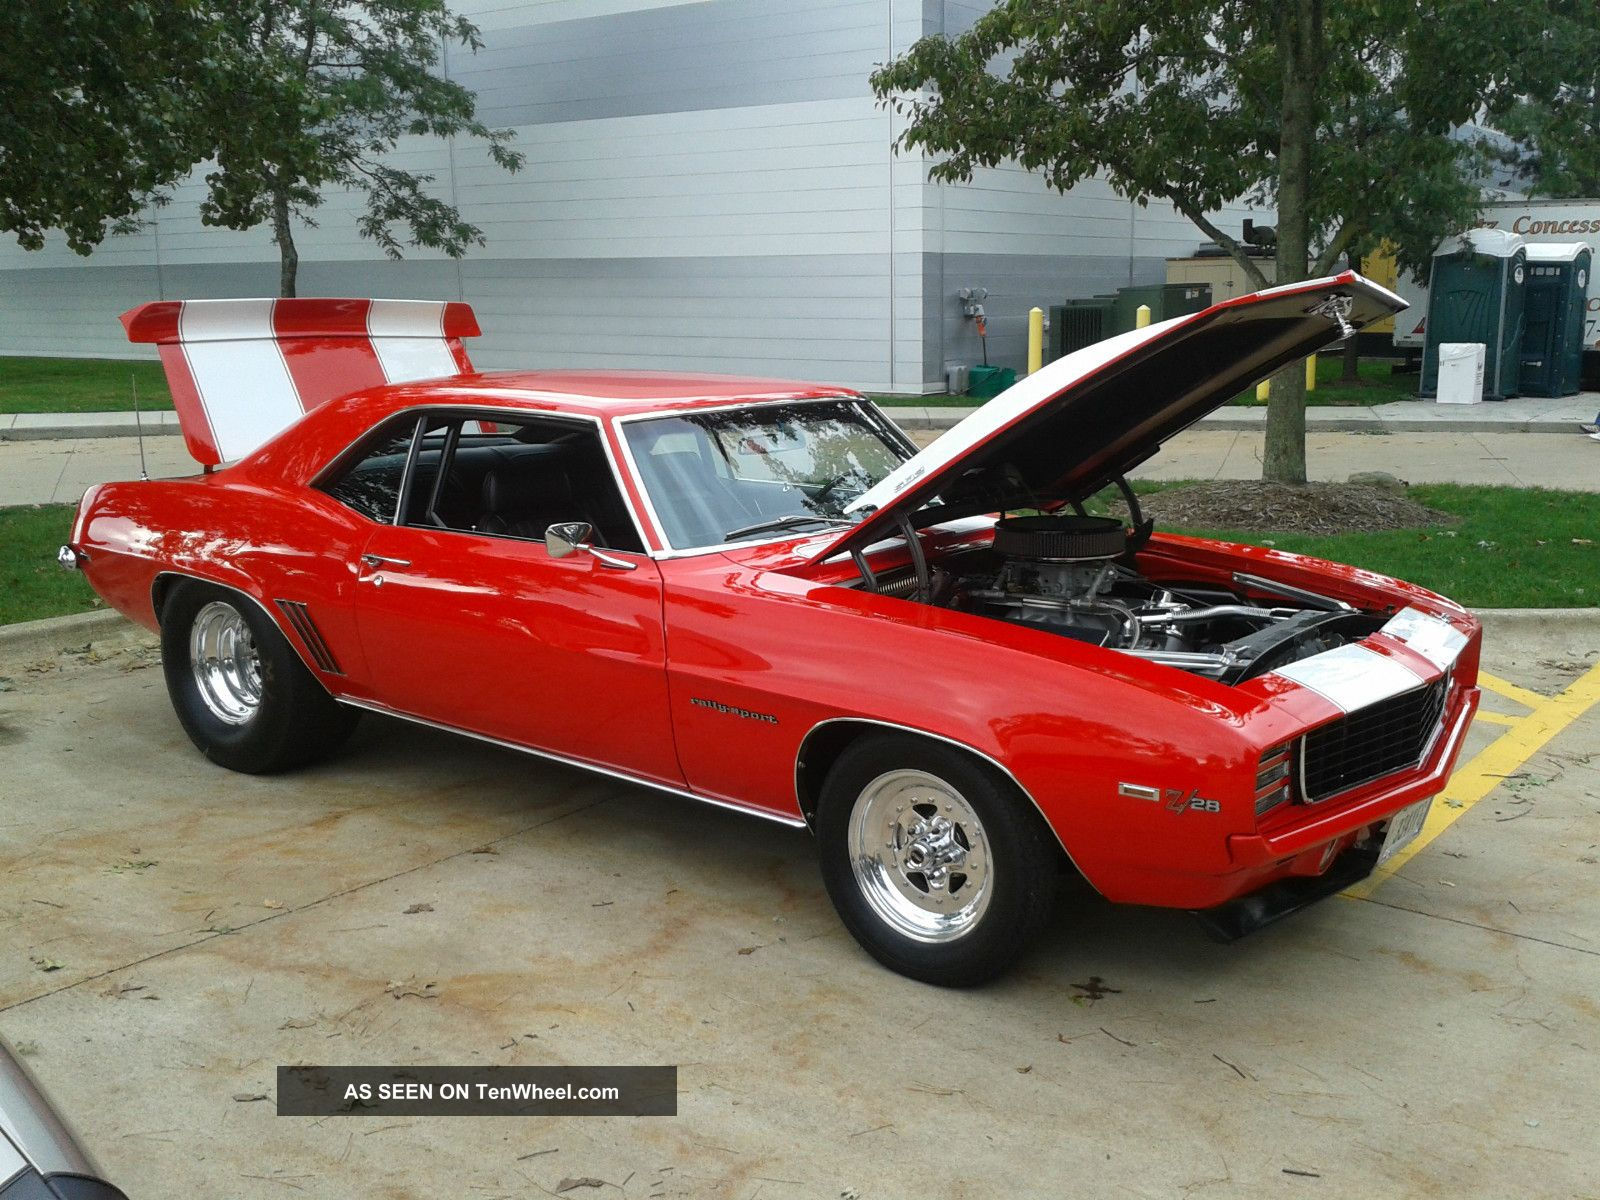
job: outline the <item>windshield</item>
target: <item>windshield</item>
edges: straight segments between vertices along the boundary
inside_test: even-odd
[[[912,454],[882,418],[855,401],[761,404],[739,409],[648,418],[623,424],[626,441],[650,502],[672,549],[691,549],[771,536],[789,529],[798,533],[853,523],[843,508]]]

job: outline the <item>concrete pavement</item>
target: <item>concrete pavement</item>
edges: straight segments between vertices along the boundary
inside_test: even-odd
[[[1600,445],[1576,433],[1564,439],[1528,433],[1435,432],[1386,434],[1375,431],[1366,433],[1309,433],[1307,440],[1308,473],[1313,480],[1341,482],[1356,472],[1384,470],[1412,483],[1454,483],[1547,488],[1572,491],[1600,492]],[[1263,431],[1220,430],[1202,426],[1190,430],[1169,441],[1157,455],[1132,472],[1135,479],[1260,479],[1264,437]],[[926,445],[939,435],[934,430],[908,430],[916,443]]]
[[[103,482],[137,479],[141,475],[139,442],[132,438],[94,438],[66,440],[0,442],[0,507],[24,504],[76,503],[88,487]],[[159,478],[196,473],[200,468],[188,454],[180,437],[152,437],[144,440],[144,455],[150,477]]]
[[[1600,491],[1600,444],[1574,432],[1561,439],[1538,433],[1468,432],[1385,432],[1376,430],[1365,433],[1312,432],[1307,435],[1308,474],[1316,481],[1343,481],[1357,471],[1386,471],[1412,483],[1456,483],[1548,488],[1575,491]],[[1216,430],[1208,427],[1190,430],[1169,442],[1156,457],[1139,467],[1134,476],[1155,479],[1260,479],[1263,454],[1264,432]]]
[[[130,1197],[540,1196],[594,1178],[561,1194],[784,1200],[887,1200],[913,1189],[953,1200],[1079,1194],[1146,1196],[1589,1196],[1600,1173],[1595,1031],[1600,978],[1594,824],[1600,708],[1536,715],[1594,673],[1593,639],[1577,625],[1489,632],[1485,665],[1508,685],[1471,736],[1464,773],[1496,752],[1489,791],[1439,808],[1450,819],[1421,851],[1360,898],[1334,899],[1230,947],[1209,944],[1182,914],[1119,908],[1074,892],[1049,937],[1014,976],[974,992],[934,990],[883,971],[856,949],[826,904],[806,835],[417,728],[371,719],[337,762],[275,778],[230,775],[197,756],[171,716],[148,650],[69,656],[17,673],[0,706],[14,804],[0,833],[0,1026]],[[298,1119],[273,1116],[274,1066],[290,1063],[680,1063],[680,1112],[676,1118]],[[1511,721],[1552,733],[1526,760],[1505,756],[1522,735]]]

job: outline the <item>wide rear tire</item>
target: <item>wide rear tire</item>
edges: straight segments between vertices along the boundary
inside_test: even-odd
[[[865,950],[889,968],[912,978],[943,986],[972,986],[1002,974],[1026,951],[1052,917],[1059,876],[1061,849],[1030,801],[1002,773],[952,746],[909,735],[887,734],[857,740],[840,756],[824,783],[816,820],[823,880],[843,923]]]
[[[334,700],[305,666],[279,629],[253,601],[233,591],[196,581],[184,581],[168,597],[161,614],[162,659],[167,686],[178,720],[196,747],[213,762],[239,772],[261,774],[282,771],[323,758],[342,745],[357,725],[359,712]]]

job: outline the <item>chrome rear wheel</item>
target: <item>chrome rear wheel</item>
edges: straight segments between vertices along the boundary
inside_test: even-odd
[[[185,579],[172,583],[164,595],[158,595],[163,671],[175,713],[192,742],[208,759],[232,770],[259,774],[282,770],[320,759],[338,747],[355,727],[358,711],[337,702],[307,667],[263,605],[244,594],[200,581]]]
[[[200,698],[212,715],[227,724],[237,726],[249,722],[259,710],[262,696],[262,675],[261,662],[252,631],[239,610],[226,601],[210,601],[196,613],[190,629],[189,654],[190,667]]]

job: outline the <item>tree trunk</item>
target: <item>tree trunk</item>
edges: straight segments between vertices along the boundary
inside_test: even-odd
[[[1277,48],[1282,84],[1280,128],[1276,283],[1281,285],[1307,279],[1310,244],[1309,196],[1311,147],[1315,131],[1316,76],[1321,66],[1321,0],[1280,0],[1277,18]],[[1271,383],[1262,478],[1273,482],[1305,483],[1305,367],[1298,361],[1274,376]]]
[[[273,217],[274,239],[280,251],[280,297],[295,298],[298,261],[298,253],[294,242],[290,217],[289,199],[285,192],[278,190],[273,193]]]
[[[1343,343],[1343,364],[1341,382],[1346,385],[1359,386],[1359,365],[1360,357],[1358,335],[1353,334]],[[1352,253],[1346,256],[1350,269],[1359,273],[1361,269],[1361,259],[1359,255]]]

